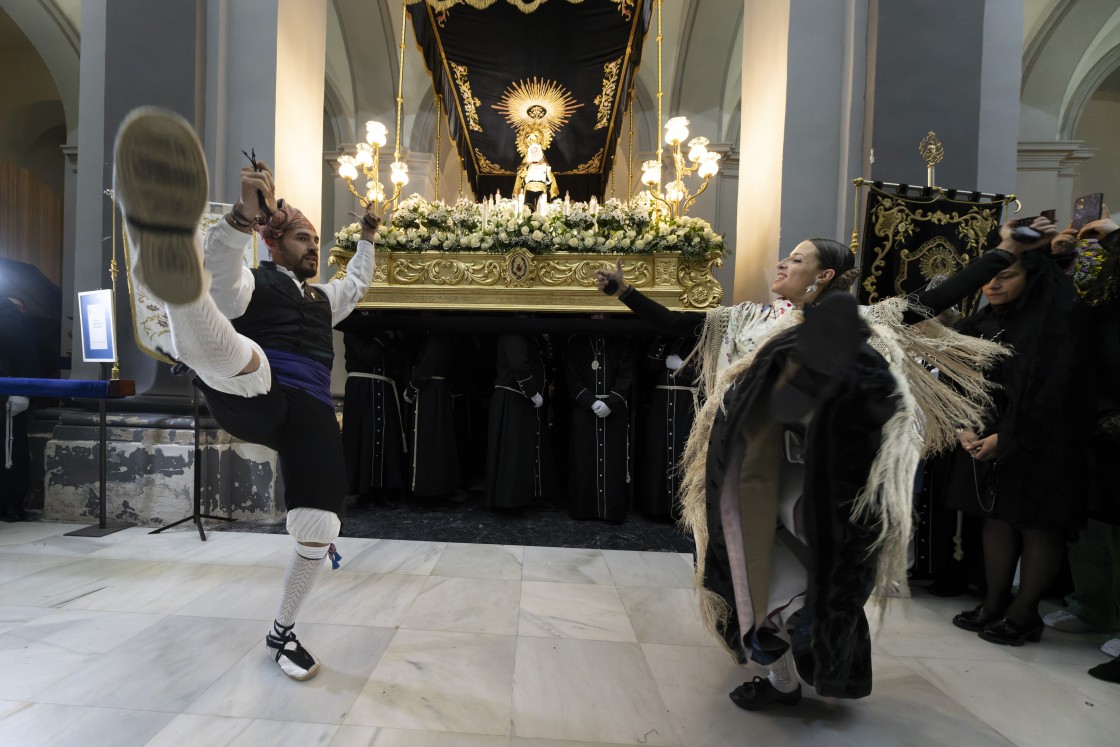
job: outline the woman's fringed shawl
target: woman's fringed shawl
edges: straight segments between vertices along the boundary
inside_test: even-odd
[[[851,515],[878,523],[880,533],[873,547],[878,549],[877,588],[898,588],[905,584],[909,540],[911,533],[914,478],[921,458],[956,444],[958,428],[980,429],[979,416],[990,402],[990,386],[982,372],[1011,351],[999,344],[959,334],[931,318],[916,325],[903,324],[903,314],[912,307],[910,299],[898,297],[861,308],[861,315],[871,329],[870,345],[886,359],[895,381],[900,407],[882,429],[881,445],[865,485],[855,499]],[[695,535],[697,565],[694,585],[699,590],[701,615],[708,628],[719,635],[725,626],[731,609],[721,597],[703,586],[708,536],[706,516],[706,458],[709,436],[727,390],[740,379],[753,362],[755,352],[774,335],[804,320],[801,310],[790,310],[775,316],[771,307],[753,303],[709,311],[694,355],[700,355],[700,382],[707,397],[693,424],[682,460],[682,526]]]

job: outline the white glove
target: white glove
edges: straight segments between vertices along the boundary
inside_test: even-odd
[[[417,390],[411,387],[406,387],[403,393],[402,397],[406,402],[410,404],[414,403]]]
[[[540,393],[536,393],[530,399],[536,409],[543,405],[543,397]]]
[[[10,395],[8,399],[7,407],[10,413],[13,417],[27,410],[29,406],[29,400],[26,396]]]
[[[600,418],[604,418],[610,415],[611,410],[603,400],[596,400],[591,407],[594,413]]]
[[[683,361],[677,354],[671,354],[665,358],[665,364],[668,369],[674,371],[678,370],[683,365]]]

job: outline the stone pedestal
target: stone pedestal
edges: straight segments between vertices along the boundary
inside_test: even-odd
[[[127,523],[153,527],[163,526],[193,514],[194,436],[190,418],[144,413],[111,413],[108,420],[107,524]],[[256,521],[280,520],[284,512],[276,453],[268,448],[234,439],[208,418],[201,419],[202,464],[202,513]],[[99,509],[99,461],[98,416],[96,412],[60,411],[57,422],[43,444],[43,519],[52,521],[97,522]]]

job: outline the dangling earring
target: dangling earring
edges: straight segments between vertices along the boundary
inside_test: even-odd
[[[806,295],[810,295],[818,291],[819,285],[818,281],[814,280],[812,284],[806,287],[805,291]]]

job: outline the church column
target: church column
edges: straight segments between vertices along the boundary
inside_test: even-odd
[[[860,176],[894,182],[926,184],[925,166],[918,153],[918,143],[929,130],[935,130],[945,145],[945,159],[936,169],[939,186],[1006,192],[1014,190],[1014,134],[1018,126],[1018,100],[1022,7],[1013,0],[945,0],[939,3],[901,3],[866,0],[820,3],[809,0],[745,0],[740,185],[734,299],[766,299],[775,261],[808,236],[824,236],[848,242],[852,230],[851,179]]]
[[[255,149],[257,157],[272,166],[279,195],[301,209],[314,224],[322,230],[322,155],[326,44],[327,0],[206,0],[204,145],[211,170],[211,201],[236,202],[240,169],[249,163],[240,152]]]
[[[211,201],[229,203],[237,200],[240,169],[249,164],[241,151],[252,152],[274,170],[278,194],[300,209],[325,237],[322,184],[323,107],[325,80],[327,0],[207,0],[204,143],[211,170]],[[326,251],[321,254],[320,274],[326,274]]]
[[[76,297],[77,292],[110,287],[109,267],[113,243],[110,238],[112,223],[111,203],[104,193],[112,183],[112,147],[120,121],[129,110],[146,103],[164,106],[195,122],[197,18],[195,0],[177,0],[161,3],[160,13],[152,13],[148,0],[89,0],[82,4],[82,37],[78,148],[81,166],[77,176],[74,228],[73,281],[69,303],[74,312],[74,339],[80,339]],[[117,284],[116,327],[122,377],[136,379],[138,392],[166,389],[171,382],[162,381],[167,366],[159,367],[133,345],[126,277],[124,273],[123,248],[118,240],[117,256],[120,273]],[[80,347],[76,343],[72,379],[99,379],[98,365],[81,363]]]
[[[109,286],[111,212],[103,191],[112,185],[112,144],[121,119],[134,107],[152,104],[173,110],[192,122],[202,138],[211,175],[211,201],[236,201],[239,170],[245,159],[239,151],[255,148],[259,158],[273,165],[280,193],[320,225],[322,198],[322,134],[327,0],[168,0],[153,14],[147,0],[93,0],[83,3],[79,150],[82,167],[77,179],[77,208],[75,221],[74,292]],[[185,394],[187,383],[168,377],[167,369],[141,353],[133,343],[122,247],[117,245],[119,264],[117,322],[122,377],[136,379],[138,394]],[[97,378],[97,367],[75,362],[73,378]]]
[[[739,151],[738,214],[734,245],[734,290],[725,296],[725,302],[767,299],[775,262],[808,236],[842,236],[850,190],[844,184],[859,173],[863,112],[863,89],[868,0],[821,3],[810,0],[744,0],[742,110]]]

